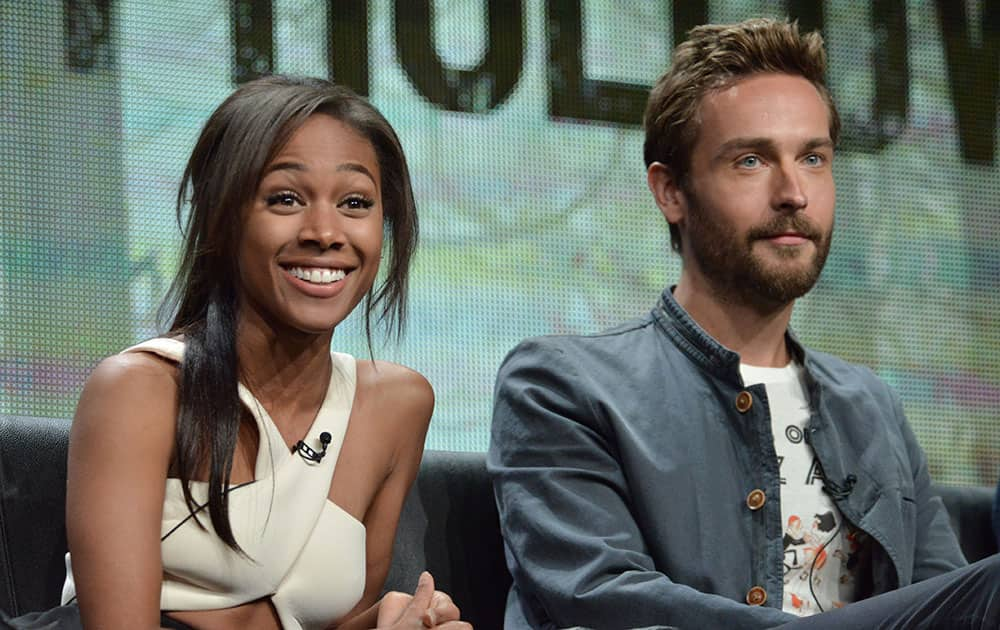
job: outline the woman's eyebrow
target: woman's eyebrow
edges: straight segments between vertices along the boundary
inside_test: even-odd
[[[351,171],[360,173],[367,176],[373,183],[377,183],[374,174],[366,167],[363,164],[355,162],[346,162],[339,165],[336,170],[339,171]]]
[[[308,169],[304,164],[292,161],[285,161],[281,162],[276,162],[271,164],[266,167],[262,175],[265,176],[273,172],[280,170],[291,170],[301,172],[307,171]]]
[[[284,161],[271,164],[266,168],[262,176],[281,170],[290,170],[298,172],[307,172],[309,169],[305,164],[293,161]],[[335,170],[339,172],[347,171],[360,173],[366,176],[374,182],[376,182],[374,174],[366,167],[362,164],[357,162],[345,162],[338,165]]]

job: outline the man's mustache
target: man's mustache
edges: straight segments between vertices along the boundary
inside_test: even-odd
[[[764,224],[753,227],[748,232],[747,237],[749,241],[773,238],[785,234],[792,232],[799,234],[815,242],[823,239],[823,232],[808,218],[800,214],[778,217]]]

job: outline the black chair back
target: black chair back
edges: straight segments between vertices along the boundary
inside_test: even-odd
[[[479,629],[502,628],[504,607],[511,579],[505,564],[497,513],[483,453],[428,451],[405,503],[396,536],[393,561],[385,588],[412,593],[421,570],[430,570],[438,588],[451,594],[466,619]],[[0,416],[0,609],[14,616],[58,606],[64,576],[66,461],[70,422],[66,420]],[[992,488],[936,486],[950,515],[953,526],[970,563],[998,552],[991,526]]]
[[[70,420],[61,419],[27,418],[0,416],[0,608],[14,616],[28,612],[48,609],[58,605],[65,576],[65,555],[67,548],[65,526],[66,465]]]
[[[506,596],[512,581],[505,564],[503,545],[491,483],[486,471],[484,454],[441,451],[426,451],[419,474],[404,506],[395,540],[393,561],[385,589],[413,593],[420,572],[426,569],[432,573],[437,588],[449,593],[461,610],[463,618],[479,629],[502,628]]]

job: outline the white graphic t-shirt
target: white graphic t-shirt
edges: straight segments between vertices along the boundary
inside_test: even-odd
[[[794,361],[784,368],[764,368],[740,364],[744,385],[764,384],[767,391],[775,449],[779,463],[781,491],[780,498],[782,520],[784,529],[784,593],[782,609],[795,615],[806,616],[840,607],[855,600],[855,576],[859,553],[864,547],[860,539],[864,534],[855,530],[846,522],[829,496],[822,491],[824,476],[818,460],[805,440],[805,430],[810,414],[803,367]]]

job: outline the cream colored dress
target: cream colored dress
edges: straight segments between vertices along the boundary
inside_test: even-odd
[[[230,488],[229,514],[235,539],[250,558],[244,557],[225,546],[215,535],[206,508],[197,514],[204,530],[191,519],[178,479],[167,479],[161,534],[164,577],[161,592],[161,610],[202,610],[232,607],[269,596],[285,629],[324,628],[351,610],[362,597],[366,578],[365,529],[363,524],[328,499],[330,485],[348,424],[356,385],[356,366],[353,356],[332,352],[333,369],[327,395],[311,428],[302,440],[313,449],[321,451],[320,434],[327,431],[333,438],[321,463],[308,462],[297,453],[290,452],[271,417],[241,383],[238,396],[255,419],[261,440],[255,464],[255,482]],[[159,337],[125,350],[151,352],[178,363],[183,355],[184,343]],[[64,604],[76,596],[69,554],[66,555],[67,577],[61,597]],[[192,482],[192,493],[200,506],[207,501],[206,483]]]

